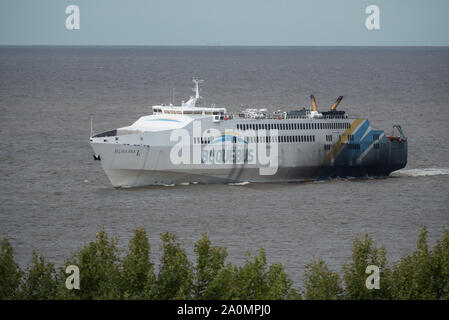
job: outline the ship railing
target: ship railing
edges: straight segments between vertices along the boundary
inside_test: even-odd
[[[392,134],[393,136],[396,135],[396,129],[398,132],[398,136],[404,140],[406,140],[407,139],[403,132],[402,128],[399,124],[395,124],[394,126],[393,124]]]
[[[233,114],[224,114],[222,115],[221,116],[221,120],[231,120],[235,117],[234,116]]]
[[[225,120],[230,120],[234,118],[234,115],[232,114],[222,114],[220,115],[214,115],[213,117],[213,121],[216,122],[222,121]]]
[[[283,114],[264,114],[250,115],[239,113],[238,116],[241,119],[247,119],[251,120],[258,119],[286,119],[286,116]],[[308,117],[303,117],[306,118]]]
[[[255,120],[260,119],[274,119],[278,120],[291,119],[311,119],[309,116],[305,115],[296,115],[274,114],[267,114],[263,116],[248,116],[244,114],[239,113],[237,115],[239,119]],[[354,119],[359,117],[356,117],[344,115],[345,116],[324,116],[321,118],[314,118],[315,120],[332,119]]]

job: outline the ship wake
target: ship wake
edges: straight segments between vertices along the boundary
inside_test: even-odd
[[[396,177],[415,177],[432,176],[445,175],[449,175],[449,168],[418,168],[416,169],[409,169],[401,170],[391,173],[391,176]]]

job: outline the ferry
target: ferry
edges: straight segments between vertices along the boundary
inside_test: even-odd
[[[348,116],[345,111],[336,110],[344,96],[339,97],[328,111],[319,112],[314,95],[311,96],[311,106],[307,108],[296,108],[292,110],[270,112],[266,109],[246,109],[238,113],[228,113],[225,107],[208,106],[197,106],[200,96],[199,84],[203,81],[194,77],[194,95],[179,105],[152,105],[152,114],[143,116],[129,126],[119,128],[93,135],[91,129],[90,142],[94,152],[94,159],[99,160],[113,187],[132,187],[152,185],[171,185],[191,183],[293,182],[318,180],[342,177],[387,176],[392,172],[405,167],[407,162],[407,140],[400,125],[394,125],[390,134],[374,128],[367,119]]]

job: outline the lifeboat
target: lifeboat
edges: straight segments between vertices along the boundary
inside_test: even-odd
[[[386,135],[387,138],[391,141],[395,141],[402,142],[403,140],[401,137],[389,135]]]

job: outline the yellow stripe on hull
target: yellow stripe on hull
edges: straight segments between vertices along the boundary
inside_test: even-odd
[[[348,140],[348,135],[349,135],[353,134],[358,127],[366,120],[364,119],[359,119],[361,118],[354,120],[351,124],[350,128],[346,129],[341,136],[340,140],[336,143],[328,153],[325,158],[322,165],[327,166],[331,164],[331,163],[340,152]]]

